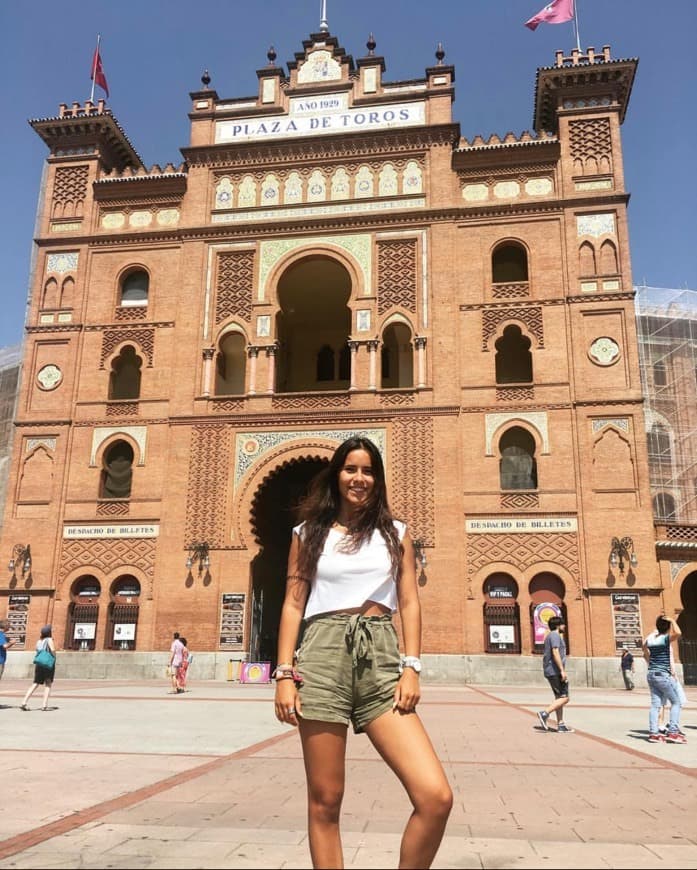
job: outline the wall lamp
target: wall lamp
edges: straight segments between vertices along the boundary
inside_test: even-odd
[[[15,573],[16,567],[20,562],[22,566],[21,571],[23,577],[31,572],[31,558],[30,545],[16,544],[13,548],[11,556],[8,565],[8,569],[11,573]]]
[[[415,552],[415,556],[418,563],[420,563],[422,569],[425,569],[427,565],[427,557],[425,551],[425,541],[421,538],[412,539]]]
[[[198,573],[201,574],[204,569],[208,569],[210,565],[209,556],[209,544],[206,542],[194,542],[187,547],[189,552],[186,561],[186,567],[190,570],[197,561],[198,563]]]
[[[631,537],[621,537],[623,538],[612,537],[611,548],[609,562],[613,568],[619,566],[620,574],[623,575],[625,568],[625,560],[627,560],[632,567],[638,566],[638,560],[634,550],[634,545]]]

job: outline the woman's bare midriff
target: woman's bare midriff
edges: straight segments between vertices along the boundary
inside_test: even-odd
[[[389,608],[376,602],[370,601],[366,601],[361,607],[351,608],[342,608],[336,611],[329,611],[320,615],[327,616],[340,613],[347,614],[352,614],[359,613],[365,616],[381,616],[392,613]]]

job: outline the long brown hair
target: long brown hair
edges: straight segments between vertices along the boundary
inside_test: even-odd
[[[398,536],[388,502],[383,461],[377,446],[368,438],[357,436],[345,440],[336,450],[328,466],[318,473],[312,481],[308,492],[299,505],[299,519],[305,522],[299,555],[298,567],[300,575],[308,580],[315,576],[318,560],[331,527],[338,517],[341,504],[338,479],[348,454],[355,450],[364,450],[370,455],[374,484],[372,491],[365,504],[356,515],[342,546],[344,552],[357,552],[377,529],[385,540],[390,556],[394,576],[398,578],[403,549]]]

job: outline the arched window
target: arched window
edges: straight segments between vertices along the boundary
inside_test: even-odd
[[[502,434],[499,442],[500,460],[500,486],[502,490],[526,490],[537,489],[537,472],[535,454],[535,442],[532,436],[524,429],[520,427],[513,427]]]
[[[216,374],[215,395],[238,395],[245,393],[246,365],[245,338],[240,332],[229,332],[221,339],[216,359]]]
[[[531,340],[522,334],[520,327],[513,325],[505,327],[502,337],[495,342],[496,352],[495,360],[496,384],[519,383],[531,383],[533,379],[532,374],[532,356],[530,352]]]
[[[494,250],[492,257],[492,278],[494,283],[528,282],[528,271],[527,252],[522,245],[511,242],[504,242]]]
[[[405,323],[393,322],[386,327],[382,335],[383,344],[382,351],[382,388],[408,388],[413,386],[413,348],[411,340],[411,330]]]
[[[142,358],[137,355],[134,346],[126,345],[112,363],[109,385],[109,399],[137,399],[140,395]]]
[[[101,489],[100,497],[104,499],[125,499],[130,497],[132,482],[132,469],[134,457],[134,452],[132,448],[126,441],[120,440],[111,445],[104,453]]]
[[[667,386],[667,372],[665,362],[661,361],[658,361],[653,364],[653,381],[655,386]]]
[[[676,506],[674,497],[670,493],[660,492],[653,498],[653,512],[656,519],[671,521],[676,519]]]
[[[149,283],[149,275],[143,270],[135,270],[127,274],[123,279],[121,285],[121,291],[120,306],[127,307],[147,306],[148,301]]]
[[[649,459],[671,462],[671,446],[670,433],[667,427],[654,422],[648,436]]]
[[[333,381],[335,364],[334,355],[334,351],[330,346],[325,344],[320,349],[317,355],[316,370],[316,375],[317,381]]]

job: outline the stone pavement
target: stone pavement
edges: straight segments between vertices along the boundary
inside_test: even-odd
[[[41,696],[35,693],[30,713],[18,709],[27,682],[5,679],[0,684],[0,753],[3,799],[0,820],[0,868],[45,868],[307,868],[311,866],[307,844],[304,775],[297,732],[275,721],[272,708],[273,686],[192,681],[188,694],[168,696],[166,682],[57,680],[49,712],[40,712]],[[647,744],[648,690],[582,688],[574,691],[565,716],[577,733],[564,735],[540,730],[535,714],[552,696],[542,687],[425,686],[420,710],[455,792],[454,808],[434,868],[697,868],[697,690],[688,686],[683,722],[688,746]],[[347,788],[342,818],[346,868],[397,867],[401,831],[410,809],[402,788],[363,736],[350,736],[347,755]]]

